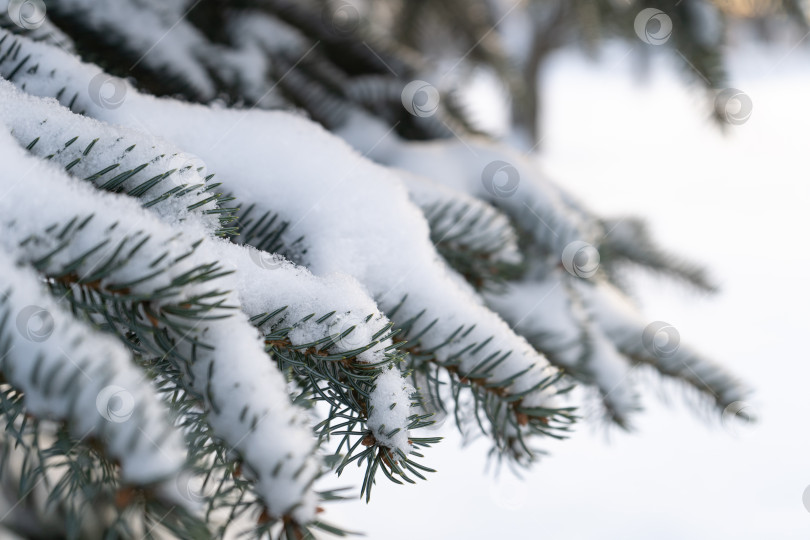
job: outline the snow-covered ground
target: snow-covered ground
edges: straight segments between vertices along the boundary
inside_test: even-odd
[[[743,376],[756,389],[750,404],[760,420],[753,428],[707,419],[684,406],[677,386],[663,385],[667,405],[656,395],[645,395],[646,411],[635,419],[635,434],[583,424],[573,438],[560,444],[544,443],[553,454],[532,469],[521,483],[507,474],[484,474],[486,443],[482,441],[462,450],[450,422],[442,429],[447,439],[430,451],[428,462],[440,471],[416,486],[397,486],[381,480],[369,505],[359,502],[330,505],[328,518],[335,523],[360,523],[368,538],[391,540],[419,538],[666,539],[717,539],[808,538],[810,518],[801,498],[810,481],[810,430],[807,419],[810,412],[810,354],[804,341],[810,333],[810,287],[807,283],[810,261],[805,234],[810,230],[810,187],[807,154],[810,119],[810,55],[803,47],[745,48],[731,55],[730,83],[751,97],[754,109],[749,121],[722,134],[708,118],[709,106],[701,89],[687,86],[668,58],[656,58],[647,82],[639,83],[630,46],[614,45],[595,64],[572,52],[556,56],[546,79],[546,110],[543,167],[601,214],[636,214],[647,218],[660,241],[708,265],[723,289],[710,299],[655,278],[643,279],[637,291],[649,320],[664,320],[675,326],[682,336]]]

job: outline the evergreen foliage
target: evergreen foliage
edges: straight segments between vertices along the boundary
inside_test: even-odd
[[[356,482],[367,501],[376,482],[430,481],[430,447],[441,439],[425,429],[446,414],[465,435],[490,438],[493,458],[524,466],[536,461],[546,437],[567,438],[581,419],[576,384],[593,389],[603,419],[628,430],[641,404],[632,371],[639,365],[690,388],[702,404],[728,414],[749,390],[735,376],[685,344],[666,324],[647,320],[629,301],[628,266],[660,273],[708,292],[716,288],[703,267],[661,249],[640,220],[598,217],[540,172],[532,159],[480,132],[459,91],[475,68],[492,69],[510,90],[517,129],[532,132],[539,113],[535,80],[540,62],[553,50],[573,40],[595,45],[601,33],[635,39],[632,19],[643,6],[663,8],[679,27],[672,44],[712,89],[722,82],[721,39],[704,40],[702,10],[717,8],[698,2],[620,7],[614,2],[525,2],[518,6],[539,29],[522,58],[508,51],[497,28],[508,14],[498,2],[392,0],[367,6],[281,0],[210,0],[32,1],[0,0],[0,415],[6,427],[0,441],[3,526],[23,536],[60,538],[237,537],[306,538],[349,534],[329,521],[329,503],[347,494],[317,489],[319,477],[360,467]],[[456,86],[436,88],[424,82],[444,60],[458,57]],[[784,5],[800,21],[799,4]]]

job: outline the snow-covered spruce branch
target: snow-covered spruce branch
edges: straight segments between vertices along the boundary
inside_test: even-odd
[[[445,348],[472,332],[474,327],[458,326],[445,341],[434,346],[426,346],[422,341],[423,336],[437,323],[437,319],[429,320],[424,309],[401,324],[407,351],[410,355],[414,381],[424,395],[422,405],[428,412],[446,415],[452,410],[457,426],[465,437],[470,435],[469,427],[475,427],[492,438],[494,444],[490,455],[500,459],[506,456],[521,465],[527,465],[535,459],[538,453],[527,436],[536,435],[563,438],[574,420],[573,407],[562,407],[556,404],[556,397],[572,389],[557,386],[563,373],[553,369],[538,371],[533,365],[504,378],[492,375],[509,361],[512,351],[495,351],[485,355],[480,353],[490,342],[472,343],[455,353],[447,354]],[[389,312],[392,318],[396,318],[399,310],[408,302],[407,296]],[[470,369],[462,365],[463,354],[477,362]]]
[[[146,536],[150,532],[155,535],[171,535],[181,538],[206,538],[206,526],[195,514],[186,510],[192,503],[178,494],[172,478],[160,484],[143,486],[121,482],[119,465],[111,461],[94,438],[86,438],[77,442],[63,423],[36,419],[25,407],[23,393],[4,384],[0,391],[0,399],[4,420],[4,430],[0,436],[0,476],[3,480],[0,502],[4,515],[0,534],[12,538],[66,537],[71,538],[99,538],[107,534],[136,537]],[[127,416],[130,402],[119,392],[109,403],[122,420]],[[118,510],[125,502],[129,505],[124,513]],[[187,473],[181,472],[179,478],[183,478]]]
[[[257,319],[264,318],[266,327],[274,326],[271,350],[281,354],[283,348],[307,349],[316,347],[318,353],[327,356],[318,361],[320,379],[327,379],[322,372],[326,364],[341,360],[347,363],[334,378],[351,379],[352,370],[361,372],[364,387],[359,389],[363,403],[353,424],[368,425],[374,437],[369,443],[369,434],[361,430],[358,441],[369,447],[360,457],[368,457],[368,469],[377,469],[381,461],[403,478],[408,477],[398,464],[420,477],[416,469],[421,467],[406,456],[415,448],[430,443],[431,439],[409,438],[409,430],[424,424],[424,419],[410,413],[410,396],[398,370],[393,369],[384,351],[392,346],[388,338],[366,335],[366,320],[352,314],[351,310],[360,307],[368,313],[376,312],[376,308],[350,279],[321,281],[304,270],[280,261],[270,261],[269,256],[222,242],[217,244],[217,249],[208,249],[208,260],[224,259],[237,268],[237,280],[227,285],[240,291],[240,301],[245,312]],[[278,324],[270,324],[279,320],[296,323],[283,337],[293,336],[287,347],[280,347]],[[339,315],[319,318],[317,322],[309,320],[320,305],[341,309]],[[49,154],[51,162],[66,162],[71,173],[78,170],[70,154]],[[74,128],[81,132],[98,127],[95,122],[74,115]],[[53,144],[53,137],[39,139],[45,148]],[[125,327],[138,326],[137,320],[119,321]],[[198,246],[194,256],[204,253],[210,244]],[[277,313],[284,310],[283,317],[263,317],[268,312]],[[161,212],[170,221],[177,224],[176,216]],[[39,103],[41,107],[53,109],[56,105]],[[174,309],[185,303],[176,299]],[[362,345],[348,347],[345,342],[358,343]],[[173,344],[168,348],[175,353],[179,349]],[[151,317],[160,322],[161,318],[152,312]],[[346,340],[346,334],[353,334],[352,340]],[[160,294],[164,298],[167,292],[158,290]],[[317,358],[316,354],[306,354],[311,358]],[[331,357],[320,351],[330,351]],[[381,470],[390,475],[384,465]],[[370,480],[366,489],[370,491]]]
[[[216,84],[205,58],[219,57],[218,48],[190,23],[184,15],[188,8],[182,1],[140,0],[111,3],[88,0],[60,0],[47,2],[47,18],[60,26],[81,29],[75,34],[79,50],[91,40],[119,58],[125,58],[141,74],[148,73],[160,79],[158,86],[163,88],[165,93],[181,93],[196,99],[212,99],[217,93]]]
[[[573,242],[584,242],[599,250],[601,269],[614,279],[616,266],[625,263],[634,263],[646,269],[676,277],[705,290],[714,290],[714,286],[702,268],[660,248],[648,232],[643,222],[635,218],[601,219],[569,193],[543,175],[529,157],[504,146],[482,138],[471,138],[463,142],[455,140],[440,141],[428,144],[403,140],[394,135],[382,137],[387,128],[368,115],[358,113],[338,132],[357,149],[383,164],[403,169],[430,179],[436,183],[487,201],[497,206],[532,244],[525,255],[559,264],[566,247]]]
[[[7,125],[18,142],[33,154],[61,164],[71,175],[91,182],[101,189],[117,193],[122,193],[142,199],[145,207],[151,208],[165,220],[178,224],[193,217],[205,228],[223,235],[233,230],[226,225],[235,218],[230,215],[234,209],[221,206],[230,200],[215,190],[221,185],[211,182],[213,175],[202,176],[204,165],[200,159],[140,132],[125,128],[106,125],[94,119],[72,113],[52,100],[48,101],[21,92],[8,82],[0,80],[0,119]]]
[[[324,401],[344,422],[334,424],[324,420],[318,427],[322,437],[342,436],[335,453],[345,452],[344,462],[366,463],[366,478],[362,491],[369,496],[376,469],[393,479],[392,473],[409,482],[408,471],[421,479],[418,469],[430,471],[412,459],[421,456],[416,450],[436,442],[436,438],[415,437],[411,432],[430,423],[425,416],[411,410],[416,400],[415,390],[406,383],[397,365],[402,359],[393,340],[392,326],[353,278],[339,274],[320,277],[279,257],[259,252],[253,248],[219,242],[222,252],[237,269],[232,278],[243,310],[262,331],[268,350],[272,352],[282,368],[291,367],[298,376],[303,392],[312,394],[311,398]]]
[[[515,212],[522,212],[524,216],[524,222],[512,216],[518,224],[527,225],[525,208],[537,210],[530,212],[536,246],[539,254],[559,260],[559,252],[564,243],[560,239],[559,230],[574,231],[565,238],[587,238],[592,239],[600,236],[595,232],[600,230],[600,226],[592,220],[590,215],[579,206],[575,204],[557,188],[551,184],[546,183],[543,189],[537,188],[537,182],[522,182],[521,184],[529,184],[530,195],[517,197],[513,201],[509,202],[512,197],[504,197],[504,192],[497,191],[494,182],[487,190],[487,185],[477,183],[474,175],[465,173],[463,169],[460,175],[457,170],[452,168],[447,156],[433,156],[428,145],[411,145],[408,150],[420,156],[423,163],[430,163],[431,159],[440,161],[444,160],[447,164],[436,167],[434,162],[434,168],[442,172],[441,177],[442,181],[453,183],[480,191],[482,185],[489,198],[500,203],[501,207],[508,211]],[[520,164],[521,168],[518,172],[518,179],[522,175],[528,173],[530,178],[535,179],[534,174],[522,158],[511,155],[509,157]],[[532,206],[535,198],[545,201],[545,206]],[[532,204],[523,200],[524,209],[516,210],[519,206],[518,199],[527,198]],[[493,155],[503,157],[499,150],[488,150],[487,156]],[[102,116],[109,112],[100,107],[94,107]],[[393,150],[389,148],[389,152],[395,156],[401,149]],[[559,223],[569,224],[559,228]],[[365,130],[365,135],[373,131]],[[377,145],[385,148],[386,144]],[[351,135],[356,138],[356,132]],[[537,214],[542,217],[537,220]],[[406,317],[405,321],[412,320]],[[75,94],[79,98],[79,92]]]
[[[0,373],[4,383],[21,392],[25,413],[39,419],[65,422],[76,444],[89,444],[91,440],[101,445],[109,459],[119,464],[122,482],[141,485],[158,484],[177,475],[185,464],[186,454],[181,434],[167,419],[167,412],[150,383],[133,363],[129,350],[113,338],[76,319],[48,294],[32,268],[15,266],[13,261],[18,258],[14,251],[4,251],[0,261]]]
[[[48,18],[44,4],[39,4],[35,2],[21,2],[17,0],[0,0],[0,28],[10,32],[23,35],[35,41],[40,41],[54,45],[71,52],[75,51],[73,41]]]
[[[248,323],[247,318],[229,307],[239,304],[234,294],[222,292],[227,284],[216,282],[222,271],[216,264],[202,262],[191,247],[192,243],[145,213],[134,202],[91,190],[10,144],[7,134],[2,148],[6,197],[2,199],[3,245],[10,249],[19,249],[21,257],[54,282],[64,284],[65,293],[76,309],[87,301],[94,312],[117,295],[125,297],[111,313],[101,312],[100,316],[119,314],[137,334],[140,347],[151,347],[159,354],[169,354],[183,364],[189,389],[203,399],[213,431],[236,449],[254,475],[259,493],[271,516],[294,515],[301,523],[313,520],[316,499],[310,488],[320,468],[312,455],[315,446],[305,416],[290,405],[285,381],[265,353],[255,328]],[[45,214],[43,222],[27,219]]]
[[[604,331],[616,345],[617,349],[634,363],[649,365],[664,376],[685,382],[722,410],[728,410],[735,414],[739,411],[727,408],[735,402],[744,400],[750,391],[739,379],[726,369],[697,352],[687,344],[682,343],[676,329],[662,322],[648,323],[631,303],[616,288],[605,282],[578,284],[584,303],[591,317]]]
[[[705,289],[712,288],[702,269],[656,247],[642,226],[600,220],[574,198],[543,177],[527,158],[509,149],[482,139],[462,142],[451,140],[428,144],[404,141],[392,135],[377,142],[376,138],[384,128],[375,120],[359,113],[341,132],[357,148],[384,163],[423,175],[439,183],[490,201],[507,214],[522,236],[532,240],[523,250],[526,260],[525,282],[541,283],[567,265],[568,274],[561,274],[569,304],[587,304],[587,290],[578,299],[574,292],[592,281],[610,286],[606,279],[614,265],[629,261],[654,271],[676,276]],[[644,354],[640,346],[646,326],[637,312],[632,333],[611,331],[609,323],[586,310],[587,316],[580,319],[577,332],[587,338],[583,346],[589,347],[592,360],[587,370],[576,378],[587,384],[595,384],[601,393],[608,415],[625,426],[627,414],[637,409],[635,394],[616,354],[621,352],[625,364],[643,358],[665,376],[675,376],[711,396],[722,411],[731,402],[723,396],[740,399],[747,391],[714,364],[685,349],[690,370],[674,358],[666,363]],[[522,334],[535,332],[546,323],[526,320],[531,317],[532,305],[544,309],[545,296],[537,296],[530,305],[512,303],[489,294],[491,305]],[[539,340],[536,334],[529,340],[553,360],[560,358],[549,338]],[[599,268],[599,254],[603,247],[608,258],[606,269]],[[574,253],[586,256],[586,261],[579,263],[568,254],[574,247]],[[616,290],[614,295],[624,304],[630,301]],[[629,238],[634,238],[641,243],[636,250]],[[688,376],[691,370],[706,376]],[[570,362],[559,361],[558,365],[570,367]],[[519,305],[530,310],[520,312]],[[543,287],[534,292],[542,293]]]
[[[238,229],[239,235],[230,236],[230,240],[238,244],[249,245],[265,253],[280,255],[291,261],[303,261],[306,250],[305,236],[297,234],[294,236],[290,234],[290,222],[282,218],[279,214],[260,205],[252,203],[239,209],[232,225]]]
[[[486,296],[488,304],[496,310],[536,347],[546,353],[551,361],[565,370],[572,378],[594,386],[597,390],[606,415],[617,425],[628,428],[630,415],[640,409],[639,399],[628,376],[631,366],[619,353],[612,342],[590,318],[579,294],[564,272],[554,269],[544,281],[530,280],[509,283],[500,294],[490,294]]]
[[[412,201],[420,207],[428,220],[432,241],[437,250],[450,265],[478,290],[491,288],[519,274],[523,259],[518,243],[517,233],[505,215],[492,206],[465,193],[454,190],[426,179],[403,171],[399,175],[407,188]]]
[[[401,88],[414,74],[407,51],[384,54],[364,30],[337,35],[321,5],[281,0],[239,3],[125,0],[114,6],[95,0],[53,0],[40,31],[22,28],[22,21],[0,20],[0,71],[25,95],[0,80],[0,120],[17,140],[5,186],[14,199],[31,198],[17,208],[0,201],[1,247],[12,250],[78,318],[121,339],[178,418],[194,470],[208,494],[206,521],[220,536],[245,525],[258,536],[276,529],[298,538],[325,526],[314,514],[331,493],[315,493],[313,483],[322,469],[318,448],[334,452],[327,460],[341,474],[351,463],[366,467],[361,492],[368,496],[379,471],[396,483],[422,477],[419,450],[436,439],[414,436],[432,411],[453,415],[460,429],[484,432],[494,440],[493,454],[527,462],[535,455],[529,435],[562,436],[574,416],[557,398],[571,378],[595,387],[607,416],[622,427],[639,406],[631,375],[634,365],[647,364],[698,389],[721,407],[745,391],[734,378],[688,349],[668,350],[614,287],[628,262],[707,287],[701,270],[661,251],[637,221],[602,219],[540,173],[534,160],[482,137],[471,137],[453,94],[437,90],[441,105],[425,118],[409,109]],[[384,166],[374,165],[313,123],[290,113],[222,109],[223,104],[240,107],[303,107],[311,117]],[[67,49],[133,81],[141,92],[58,46],[64,36]],[[450,132],[463,138],[414,143],[398,137],[429,138]],[[34,167],[37,182],[14,185],[24,167]],[[207,106],[155,98],[147,94],[178,96]],[[14,19],[15,7],[1,0],[0,5]],[[410,375],[421,396],[402,379]],[[3,131],[0,145],[13,144]]]
[[[385,313],[397,308],[392,319],[397,325],[408,323],[420,332],[420,347],[433,352],[439,362],[454,361],[461,376],[474,373],[483,360],[509,353],[508,358],[490,367],[485,383],[501,387],[528,411],[543,410],[542,420],[559,412],[565,423],[570,420],[566,411],[558,411],[546,382],[555,375],[545,359],[517,336],[467,288],[460,285],[432,248],[426,223],[391,170],[372,164],[349,150],[347,145],[318,126],[285,112],[219,110],[151,98],[125,86],[126,98],[114,109],[96,103],[84,90],[95,77],[106,77],[99,70],[55,49],[17,38],[17,48],[9,57],[27,57],[32,70],[15,70],[12,82],[33,94],[58,97],[64,103],[93,117],[157,134],[200,156],[209,168],[227,180],[228,187],[237,199],[271,206],[308,239],[305,263],[316,275],[342,271],[357,278],[372,294]],[[512,407],[506,421],[495,417],[497,431],[504,431],[507,423],[520,424]],[[320,150],[316,156],[302,156],[301,151],[314,145]],[[380,250],[372,259],[365,254],[369,244]],[[6,73],[8,63],[0,63],[0,73]],[[360,219],[348,219],[347,211],[354,212]],[[428,317],[416,318],[428,308]],[[313,202],[313,193],[323,195]]]
[[[124,0],[114,5],[90,0],[55,0],[49,3],[47,16],[59,25],[81,30],[76,32],[79,49],[102,42],[111,60],[128,59],[136,77],[151,81],[147,88],[156,95],[182,95],[189,99],[204,102],[223,97],[232,102],[267,108],[303,106],[319,121],[330,126],[337,126],[345,120],[349,81],[313,44],[322,43],[321,49],[336,45],[330,41],[337,37],[346,48],[345,36],[331,35],[322,18],[328,11],[310,13],[296,3],[278,2],[241,2],[236,5],[206,4],[203,9],[222,12],[217,30],[225,39],[211,39],[210,29],[183,15],[189,8],[181,2],[136,1]],[[315,37],[306,35],[283,19],[305,17],[327,34]],[[364,60],[380,61],[365,47],[357,47],[347,43]],[[397,64],[396,60],[389,58],[388,63]]]
[[[390,371],[392,359],[383,358],[379,352],[392,344],[355,327],[370,327],[363,319],[347,318],[351,309],[345,300],[350,297],[354,308],[375,312],[376,308],[352,281],[329,279],[322,283],[305,272],[293,273],[292,266],[263,253],[220,246],[235,257],[230,261],[240,267],[239,290],[243,292],[243,309],[270,329],[273,352],[282,354],[282,344],[297,351],[306,350],[317,345],[317,351],[333,349],[351,367],[360,367],[365,388],[356,388],[367,400],[373,395],[377,410],[364,404],[356,407],[361,422],[367,418],[376,442],[398,454],[390,460],[396,463],[401,457],[409,467],[408,431],[421,423],[409,419],[410,398],[400,389],[393,398],[380,398],[398,383],[398,371]],[[193,216],[201,215],[203,227],[218,233],[209,214],[222,215],[222,209],[215,206],[223,200],[217,192],[200,200],[199,190],[206,192],[211,189],[203,184],[210,176],[204,178],[198,173],[204,169],[198,158],[179,153],[163,142],[159,148],[145,140],[145,136],[125,128],[109,126],[92,119],[74,114],[55,103],[23,94],[7,83],[1,81],[0,88],[5,106],[0,107],[0,117],[10,125],[16,138],[29,150],[63,166],[72,175],[94,182],[100,189],[122,191],[140,198],[164,220],[177,226]],[[291,286],[286,282],[282,292],[273,292],[273,304],[261,306],[268,312],[246,307],[267,296],[250,290],[267,282],[266,274],[252,275],[257,270],[283,267],[297,278],[300,286]],[[344,309],[345,314],[311,320],[315,313],[307,311],[318,306],[303,301],[308,297],[320,298],[320,305]],[[323,359],[308,353],[309,365],[324,380],[331,358]],[[294,322],[296,328],[309,328],[310,334],[295,330],[281,339],[277,330],[283,321]],[[32,122],[20,113],[25,104],[43,119]],[[342,332],[352,333],[351,340],[343,336],[335,340],[334,325],[343,324]],[[159,185],[166,192],[155,199],[148,189]],[[382,415],[381,409],[399,402],[399,410]],[[347,340],[356,345],[353,352],[341,346]],[[284,315],[263,317],[269,312],[276,313],[280,305]],[[267,290],[280,290],[279,283],[273,282]],[[68,133],[81,133],[61,143]],[[422,439],[411,439],[411,445],[427,441]],[[351,373],[341,373],[340,378],[351,378]],[[389,418],[387,432],[385,422],[380,420],[384,416]],[[330,288],[341,293],[324,294]],[[377,331],[373,335],[380,336],[385,332]],[[246,237],[252,238],[249,227]],[[45,131],[44,124],[53,127]],[[138,142],[144,147],[138,151]],[[334,375],[331,381],[339,383]],[[354,357],[359,363],[351,364]]]
[[[377,162],[427,178],[439,184],[494,204],[509,216],[513,223],[527,232],[543,253],[559,259],[565,247],[575,240],[596,244],[602,233],[600,224],[569,211],[556,186],[536,171],[538,166],[525,155],[487,140],[471,138],[463,142],[453,139],[429,143],[406,141],[392,133],[378,119],[357,111],[338,133],[356,149]]]
[[[380,137],[386,128],[378,121],[358,112],[339,133],[356,148],[381,163],[413,172],[440,184],[490,202],[498,207],[533,242],[525,255],[550,259],[556,264],[560,262],[566,247],[573,242],[585,242],[599,251],[601,268],[612,279],[617,279],[617,271],[622,264],[631,263],[650,270],[678,278],[703,290],[711,291],[716,288],[703,268],[659,247],[641,220],[634,218],[601,219],[570,194],[540,173],[537,166],[526,156],[506,147],[481,138],[461,142],[454,140],[436,142],[429,144],[405,141],[394,136]]]
[[[611,281],[621,283],[619,276],[624,266],[632,264],[673,277],[704,291],[713,292],[717,290],[717,286],[703,267],[662,249],[655,243],[643,221],[632,218],[603,219],[603,228],[610,233],[604,237],[600,247],[601,263]]]

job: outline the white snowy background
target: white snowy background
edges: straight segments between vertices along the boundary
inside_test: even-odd
[[[420,538],[664,539],[796,539],[810,536],[810,516],[801,498],[810,481],[809,358],[807,341],[810,331],[807,234],[810,229],[810,144],[810,53],[795,41],[771,46],[739,45],[730,55],[729,83],[752,97],[753,113],[747,122],[722,134],[709,118],[710,105],[701,89],[684,83],[672,57],[656,56],[646,77],[638,77],[638,57],[631,44],[610,45],[595,63],[575,51],[555,55],[545,75],[545,112],[542,167],[602,215],[633,214],[645,217],[662,243],[707,264],[721,286],[721,293],[708,298],[657,278],[642,279],[635,291],[649,320],[664,320],[678,328],[680,335],[738,373],[756,389],[749,402],[759,419],[755,426],[725,425],[685,406],[676,385],[664,385],[659,395],[645,394],[646,411],[634,418],[634,434],[583,422],[571,439],[558,444],[542,442],[551,453],[519,481],[509,474],[484,474],[486,441],[463,449],[450,421],[441,430],[446,439],[429,452],[429,462],[440,471],[414,487],[380,482],[368,507],[364,501],[330,505],[328,518],[335,523],[359,523],[368,538],[392,540]],[[486,92],[478,102],[483,116],[491,114]],[[350,485],[354,477],[335,483]]]

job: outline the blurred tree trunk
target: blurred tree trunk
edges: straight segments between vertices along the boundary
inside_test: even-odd
[[[549,10],[539,13],[535,10],[530,10],[533,16],[531,44],[522,67],[522,74],[526,92],[512,100],[512,123],[513,129],[519,140],[526,145],[527,149],[537,150],[541,148],[543,112],[542,75],[544,64],[550,54],[564,44],[565,19],[568,13],[566,1],[558,1]]]

